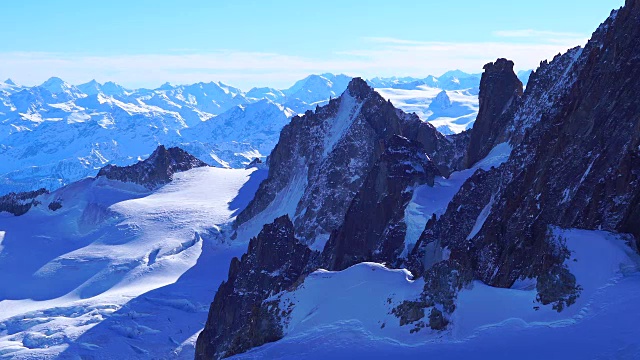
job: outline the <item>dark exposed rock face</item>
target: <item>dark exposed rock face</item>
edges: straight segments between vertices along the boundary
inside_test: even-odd
[[[291,222],[288,217],[280,218],[274,223],[285,229],[286,244],[295,243],[294,249],[275,249],[282,240],[274,235],[273,225],[266,225],[258,237],[252,240],[247,255],[232,264],[228,281],[221,286],[212,305],[208,323],[198,342],[198,358],[228,356],[282,337],[277,319],[283,311],[263,302],[267,297],[287,288],[317,268],[343,268],[357,261],[388,261],[393,264],[404,247],[404,209],[412,196],[411,185],[432,184],[441,167],[448,174],[462,159],[468,140],[468,134],[447,138],[414,115],[408,115],[396,109],[376,93],[362,80],[354,79],[341,97],[301,117],[296,117],[283,129],[279,143],[269,157],[269,177],[261,185],[252,203],[238,218],[239,225],[266,209],[279,192],[295,183],[297,176],[304,176],[305,189],[298,203],[295,220]],[[307,243],[317,235],[334,233],[322,256],[297,242]],[[274,256],[280,268],[288,260],[286,277],[255,275],[274,272],[273,266],[265,267],[261,256]],[[359,237],[358,245],[353,247],[351,235]],[[437,165],[430,158],[430,154],[441,160]],[[269,250],[256,255],[256,248]]]
[[[494,208],[477,240],[481,247],[493,246],[500,249],[479,264],[487,268],[482,280],[501,286],[508,285],[516,277],[530,275],[532,258],[535,264],[544,264],[540,270],[545,272],[547,251],[540,252],[543,239],[549,239],[547,232],[550,225],[568,228],[603,229],[613,231],[625,231],[634,207],[632,202],[640,191],[640,164],[638,160],[640,140],[640,101],[635,95],[640,89],[640,10],[636,5],[624,7],[605,22],[594,34],[593,38],[566,71],[574,77],[570,90],[556,104],[558,111],[542,117],[525,135],[521,146],[515,148],[511,158],[497,176],[511,180],[502,190]],[[496,276],[488,273],[497,269]],[[631,221],[637,223],[640,219],[636,218]]]
[[[4,196],[0,197],[0,212],[7,212],[17,216],[25,214],[34,206],[40,204],[36,198],[41,195],[50,193],[45,189],[43,188],[38,190],[18,193],[12,192]]]
[[[98,171],[97,177],[105,177],[108,179],[134,183],[141,185],[151,190],[168,183],[172,180],[175,173],[189,170],[194,168],[207,166],[207,164],[196,158],[178,147],[174,147],[167,149],[161,144],[148,158],[133,165],[122,167],[109,164]]]
[[[256,241],[279,238],[269,224],[251,245],[248,254],[232,265],[229,279],[216,296],[207,325],[198,342],[198,357],[222,357],[283,337],[279,319],[289,311],[263,300],[302,281],[307,273],[319,267],[341,270],[361,260],[408,266],[414,275],[423,277],[425,283],[421,296],[392,309],[402,325],[412,326],[412,332],[428,326],[439,331],[448,325],[458,292],[475,279],[495,287],[511,287],[517,279],[537,278],[537,301],[561,311],[580,295],[581,287],[564,263],[570,254],[562,239],[555,234],[555,228],[600,229],[633,234],[637,242],[640,238],[640,90],[640,6],[637,1],[628,1],[625,7],[611,16],[597,31],[584,49],[576,48],[543,63],[531,76],[525,93],[510,61],[501,59],[486,66],[482,82],[480,114],[472,131],[446,138],[390,105],[357,79],[352,82],[346,94],[316,111],[296,118],[283,130],[280,142],[269,158],[270,173],[247,210],[238,219],[239,226],[263,211],[296,176],[304,175],[304,193],[299,200],[293,222],[282,226],[288,247],[273,257],[293,275],[276,279],[261,272],[263,268],[276,269],[257,260]],[[509,140],[513,150],[508,161],[496,168],[476,171],[463,185],[440,217],[432,216],[406,262],[399,255],[404,236],[402,214],[412,194],[405,192],[412,184],[431,183],[436,174],[446,175],[483,159],[495,145]],[[322,254],[313,253],[304,245],[322,234],[331,234]],[[252,290],[241,297],[235,291]]]
[[[256,238],[251,239],[247,252],[239,261],[236,257],[231,262],[228,280],[221,285],[210,308],[209,315],[205,328],[198,337],[196,352],[196,359],[208,359],[225,357],[244,352],[253,347],[282,338],[282,331],[279,319],[283,315],[278,307],[270,307],[262,303],[268,297],[290,287],[304,274],[313,253],[306,245],[300,243],[294,236],[293,224],[286,215],[277,219],[271,224],[266,225]]]
[[[473,127],[466,159],[466,164],[468,168],[486,156],[495,145],[505,140],[505,132],[508,125],[512,122],[513,112],[523,91],[523,86],[513,70],[514,62],[504,59],[499,59],[494,63],[489,63],[484,66],[484,72],[481,79],[479,98],[480,109]]]
[[[563,264],[568,255],[565,245],[552,233],[555,227],[568,228],[601,229],[618,232],[631,232],[638,240],[638,194],[640,190],[640,117],[640,99],[635,95],[640,89],[640,10],[634,2],[628,2],[627,6],[614,14],[595,32],[592,39],[584,49],[574,49],[541,66],[532,76],[526,91],[507,129],[515,146],[509,160],[499,168],[477,173],[468,180],[441,217],[430,222],[413,252],[420,263],[425,277],[431,276],[439,260],[443,263],[457,262],[464,269],[472,270],[473,277],[493,286],[509,287],[520,278],[537,278],[538,300],[544,304],[551,303],[559,311],[574,302],[581,289],[575,278]],[[451,252],[448,259],[433,257],[442,247]]]
[[[473,268],[474,263],[467,250],[471,243],[469,237],[480,215],[486,207],[490,208],[495,200],[492,200],[492,196],[499,186],[499,178],[494,177],[491,171],[478,170],[475,174],[466,181],[450,203],[445,213],[438,219],[432,218],[427,224],[421,236],[413,249],[409,263],[409,267],[414,274],[422,274],[442,259],[442,249],[447,247],[450,251],[450,258],[454,261],[463,263],[465,268]]]
[[[256,157],[250,163],[245,166],[245,169],[248,169],[253,167],[257,167],[258,165],[263,163],[261,159]]]
[[[55,200],[50,203],[49,202],[48,208],[52,211],[56,211],[62,208],[62,204],[60,200],[58,199],[56,200]]]
[[[440,174],[435,165],[421,150],[420,144],[395,135],[385,144],[385,151],[367,177],[362,187],[351,204],[340,228],[333,233],[323,251],[324,263],[332,270],[341,270],[357,263],[365,261],[386,262],[395,265],[403,251],[406,228],[404,221],[404,211],[412,196],[411,187],[427,183],[433,187],[434,177]]]
[[[415,115],[409,115],[395,108],[372,89],[361,79],[355,77],[341,97],[331,100],[328,105],[319,108],[314,112],[309,111],[303,116],[297,116],[282,130],[279,142],[268,158],[269,176],[261,185],[249,206],[237,217],[236,226],[240,227],[268,207],[279,194],[301,192],[301,197],[287,199],[297,204],[295,213],[290,215],[294,224],[296,236],[306,243],[312,243],[319,238],[328,238],[329,234],[340,226],[350,203],[361,188],[367,175],[384,152],[384,145],[393,135],[400,135],[421,144],[424,152],[447,174],[460,162],[451,159],[460,149],[465,137],[458,140],[447,139],[428,123],[423,122]],[[445,157],[445,153],[452,157]]]

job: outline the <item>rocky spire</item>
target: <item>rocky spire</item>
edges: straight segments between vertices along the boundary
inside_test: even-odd
[[[489,63],[484,66],[485,71],[482,76],[480,86],[479,101],[480,109],[472,131],[467,156],[466,164],[469,168],[476,162],[486,156],[493,147],[502,140],[507,126],[511,119],[510,113],[516,100],[523,94],[523,85],[513,70],[514,65],[512,61],[501,58],[493,63]]]
[[[374,89],[368,85],[366,81],[359,77],[354,77],[349,83],[347,89],[350,95],[359,100],[364,100],[368,96],[374,92]]]

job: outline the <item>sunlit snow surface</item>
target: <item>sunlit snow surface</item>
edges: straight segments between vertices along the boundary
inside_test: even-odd
[[[159,358],[170,357],[193,358],[193,344],[206,319],[209,305],[220,282],[226,278],[230,259],[246,251],[246,243],[225,241],[230,221],[252,198],[260,181],[265,177],[265,170],[199,168],[175,175],[175,181],[150,194],[138,186],[111,181],[86,179],[48,195],[61,201],[64,207],[53,213],[39,206],[20,218],[4,213],[0,216],[0,322],[0,356],[18,359],[85,356],[99,358]]]
[[[220,282],[226,279],[230,258],[246,252],[246,242],[227,242],[230,221],[249,202],[266,173],[265,169],[236,170],[213,168],[200,168],[177,174],[173,182],[151,193],[137,186],[102,180],[85,180],[59,190],[42,199],[44,204],[53,199],[60,199],[64,208],[52,213],[41,206],[20,217],[0,214],[0,358],[23,359],[70,358],[119,359],[142,358],[193,358],[195,340],[206,320],[208,307]],[[455,359],[476,358],[505,359],[639,359],[640,313],[635,310],[640,300],[639,258],[621,236],[599,231],[554,229],[565,239],[572,254],[567,264],[584,289],[577,303],[559,313],[535,302],[535,280],[520,281],[511,289],[496,289],[478,282],[460,292],[450,328],[442,333],[426,329],[410,334],[411,326],[401,326],[390,310],[402,301],[416,298],[422,289],[423,280],[413,280],[407,270],[392,270],[376,263],[362,263],[340,272],[314,271],[297,290],[279,296],[282,306],[292,305],[291,319],[285,323],[285,338],[236,357],[246,359],[279,358],[419,358]],[[430,213],[441,215],[461,185],[476,169],[500,165],[509,157],[510,146],[502,143],[472,169],[452,174],[448,179],[438,178],[434,187],[419,187],[405,215],[414,238]],[[277,203],[274,209],[287,213],[286,203]]]
[[[449,330],[440,333],[427,329],[411,334],[412,326],[399,327],[399,320],[388,313],[400,300],[415,298],[423,286],[422,280],[410,281],[405,271],[387,269],[380,264],[362,263],[340,272],[316,271],[298,289],[287,295],[283,303],[294,303],[292,319],[284,339],[252,350],[235,358],[242,359],[261,359],[265,358],[294,359],[411,358],[442,359],[636,359],[640,357],[639,328],[640,314],[636,309],[640,296],[639,258],[621,236],[599,231],[557,229],[556,233],[564,237],[572,254],[567,264],[584,290],[576,303],[560,313],[535,302],[535,287],[527,286],[509,289],[492,288],[477,281],[460,293]]]

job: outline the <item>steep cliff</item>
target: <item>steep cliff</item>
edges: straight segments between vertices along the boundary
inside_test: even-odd
[[[577,228],[632,233],[638,242],[638,194],[640,190],[639,129],[640,102],[634,94],[640,91],[640,42],[640,10],[635,2],[629,1],[626,6],[613,14],[595,33],[584,49],[573,49],[545,64],[533,74],[519,106],[507,127],[514,148],[508,161],[497,169],[477,173],[468,180],[450,204],[445,214],[428,225],[414,251],[414,258],[424,266],[414,268],[428,277],[433,274],[432,268],[440,262],[428,254],[442,253],[433,249],[446,249],[450,256],[439,260],[455,272],[462,270],[473,271],[473,277],[495,287],[511,287],[517,279],[537,278],[538,301],[544,304],[552,303],[558,311],[574,302],[582,287],[564,264],[569,253],[561,238],[554,235],[554,228]],[[502,127],[503,117],[492,117],[498,122],[494,127]]]
[[[316,249],[321,250],[332,232],[340,226],[351,202],[362,187],[368,174],[385,151],[385,144],[396,134],[418,143],[424,152],[436,163],[443,173],[447,173],[457,166],[466,137],[460,136],[450,139],[437,132],[433,126],[420,120],[415,114],[406,114],[386,101],[360,78],[355,78],[349,84],[346,91],[338,98],[333,99],[325,106],[317,108],[315,112],[308,111],[302,116],[297,116],[282,130],[279,143],[268,158],[269,176],[261,185],[254,199],[244,211],[238,215],[236,223],[240,236],[254,237],[263,224],[272,221],[274,217],[286,214],[293,220],[296,235],[305,243],[312,245]]]

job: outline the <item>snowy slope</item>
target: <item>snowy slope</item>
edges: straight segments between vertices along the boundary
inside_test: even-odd
[[[564,238],[572,254],[567,264],[584,290],[577,303],[559,313],[535,301],[536,291],[526,282],[520,282],[511,289],[492,288],[477,281],[461,292],[457,300],[457,310],[449,330],[439,333],[426,330],[410,333],[411,327],[402,327],[389,312],[397,301],[414,297],[422,288],[422,281],[411,281],[406,271],[388,269],[379,264],[362,263],[340,272],[317,271],[308,277],[302,285],[292,292],[278,295],[292,310],[285,337],[278,342],[267,344],[235,357],[241,359],[281,358],[286,359],[304,358],[308,359],[389,358],[425,358],[452,359],[475,358],[481,353],[483,358],[500,359],[578,359],[636,359],[640,354],[637,339],[640,334],[637,323],[640,319],[640,313],[633,311],[640,299],[640,258],[627,244],[624,237],[606,232],[557,229],[556,233]]]
[[[508,143],[501,143],[496,146],[484,159],[475,164],[472,168],[454,172],[447,178],[441,177],[436,178],[434,186],[422,185],[415,188],[413,194],[411,201],[407,206],[405,210],[405,222],[407,226],[407,230],[405,239],[406,251],[409,251],[418,240],[428,221],[434,213],[438,217],[445,212],[449,204],[467,179],[473,175],[478,169],[488,170],[492,167],[497,167],[508,160],[512,149]]]
[[[226,276],[230,259],[244,252],[246,244],[227,242],[228,224],[252,197],[265,170],[249,169],[199,168],[176,174],[172,182],[152,193],[134,184],[126,184],[101,178],[82,180],[37,199],[43,203],[19,218],[6,213],[0,214],[0,355],[17,359],[54,357],[63,352],[63,357],[96,356],[107,358],[163,357],[171,354],[183,358],[193,358],[193,343],[205,320],[208,307],[217,286]],[[62,208],[54,212],[46,207],[54,199],[62,203]]]

